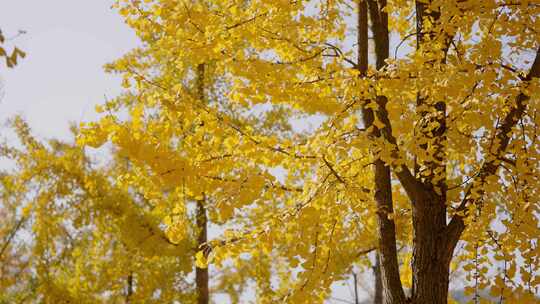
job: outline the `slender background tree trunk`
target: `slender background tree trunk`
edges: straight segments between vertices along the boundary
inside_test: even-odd
[[[130,304],[131,303],[131,299],[133,292],[133,274],[132,272],[128,275],[127,279],[127,283],[126,298],[126,304]]]
[[[209,304],[209,282],[208,268],[202,268],[196,267],[196,278],[197,300],[197,304]],[[197,200],[196,222],[198,231],[197,245],[198,243],[198,251],[207,241],[207,217],[205,205],[205,200]]]
[[[203,248],[207,242],[207,227],[208,223],[206,205],[206,199],[204,198],[196,201],[196,224],[198,233],[197,240],[197,251]],[[208,268],[202,268],[196,267],[196,277],[197,303],[200,304],[209,304],[209,279]],[[198,77],[197,90],[198,96],[203,103],[205,99],[204,89],[205,67],[204,63],[197,66],[197,79]]]
[[[375,199],[377,207],[378,237],[378,249],[383,291],[383,304],[406,303],[406,298],[401,284],[397,255],[395,222],[388,216],[394,212],[393,203],[390,167],[379,158],[374,161]],[[360,45],[361,43],[367,45],[367,13],[368,9],[375,43],[376,69],[382,69],[389,54],[388,14],[382,9],[386,7],[386,0],[367,0],[367,6],[361,1],[359,7],[359,50],[367,51],[367,47]],[[387,137],[391,132],[386,111],[387,99],[383,96],[377,96],[376,101],[378,107],[375,111],[365,108],[363,114],[366,128],[372,126],[372,130],[370,137]],[[380,129],[372,125],[375,118],[384,123],[384,127]],[[360,66],[361,74],[365,74],[367,66]],[[362,54],[363,57],[367,58],[367,54]]]
[[[375,265],[373,266],[374,280],[375,282],[374,287],[374,298],[373,303],[376,304],[383,304],[383,298],[381,272],[380,267],[379,256],[377,252],[376,257]]]

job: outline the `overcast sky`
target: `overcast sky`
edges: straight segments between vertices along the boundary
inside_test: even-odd
[[[138,41],[133,32],[125,25],[120,17],[111,7],[114,0],[0,0],[0,27],[7,38],[14,36],[20,30],[24,30],[28,33],[9,41],[26,52],[28,56],[14,69],[7,69],[2,62],[0,66],[0,80],[5,94],[0,102],[0,120],[4,121],[15,114],[22,114],[29,122],[35,133],[41,137],[55,137],[66,138],[69,134],[68,129],[70,121],[88,120],[95,118],[93,106],[104,101],[105,96],[112,97],[117,95],[121,89],[118,77],[104,72],[103,65],[117,58],[137,45]]]

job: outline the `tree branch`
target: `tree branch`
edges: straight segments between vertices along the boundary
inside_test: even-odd
[[[8,235],[3,244],[0,250],[0,258],[1,258],[16,234],[22,226],[26,220],[26,217],[21,217],[14,226]]]
[[[507,113],[502,122],[496,130],[496,141],[498,145],[495,150],[494,155],[490,155],[492,148],[484,156],[485,162],[481,168],[477,177],[467,188],[463,199],[458,207],[447,228],[448,235],[447,244],[447,248],[454,248],[459,240],[465,228],[465,224],[464,220],[468,209],[472,204],[478,204],[485,191],[479,190],[480,197],[473,197],[474,190],[484,185],[489,177],[495,175],[503,159],[512,136],[511,130],[525,114],[526,107],[526,103],[531,97],[521,93],[515,98],[515,106]],[[537,51],[536,56],[528,75],[524,78],[526,82],[530,81],[534,78],[540,77],[540,47]]]

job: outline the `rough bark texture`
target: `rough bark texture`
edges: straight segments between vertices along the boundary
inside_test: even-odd
[[[413,303],[431,303],[435,304],[447,302],[449,275],[449,265],[451,254],[448,255],[444,246],[440,246],[444,243],[444,229],[446,226],[446,208],[443,201],[436,195],[433,192],[431,196],[427,195],[419,200],[414,202],[413,213],[413,229],[414,233],[413,244],[412,273],[412,290],[411,294]]]
[[[206,207],[206,201],[204,198],[200,200],[197,200],[196,213],[196,225],[198,230],[197,245],[197,250],[199,250],[205,246],[207,242],[207,225],[208,223]],[[197,304],[209,304],[209,281],[208,268],[202,268],[196,267],[196,276]],[[204,63],[197,66],[197,75],[198,79],[197,90],[198,97],[203,101],[205,100],[204,88],[205,68]]]

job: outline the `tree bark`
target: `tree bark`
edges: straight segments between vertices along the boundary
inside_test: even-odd
[[[427,192],[425,196],[419,200],[413,203],[413,229],[414,233],[413,242],[412,273],[412,286],[411,297],[412,303],[425,303],[440,304],[447,303],[449,276],[449,266],[452,254],[448,254],[447,248],[443,246],[444,242],[444,232],[446,225],[446,212],[444,202],[434,193]]]

